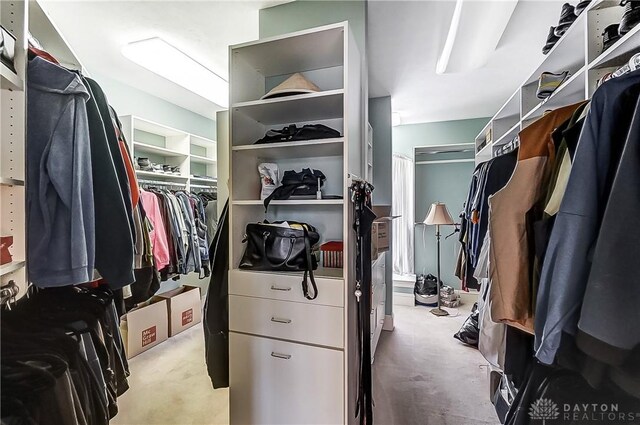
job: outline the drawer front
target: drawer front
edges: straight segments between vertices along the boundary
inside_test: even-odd
[[[344,312],[342,308],[248,297],[229,295],[229,330],[234,331],[267,336],[302,342],[339,348],[343,348],[343,316]]]
[[[344,307],[344,279],[315,278],[318,288],[318,297],[312,301],[305,298],[302,289],[302,277],[298,274],[291,275],[263,272],[255,272],[240,270],[231,270],[229,276],[229,294],[299,302],[340,307]],[[310,292],[312,287],[309,281]]]
[[[344,418],[343,352],[337,350],[327,349],[234,333],[230,333],[230,387],[229,391],[230,403],[230,425],[266,424],[343,424]]]

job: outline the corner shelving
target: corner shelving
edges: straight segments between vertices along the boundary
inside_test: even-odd
[[[511,141],[522,130],[542,116],[547,109],[554,109],[576,103],[588,99],[593,93],[599,78],[623,65],[636,53],[640,52],[640,25],[637,25],[607,50],[602,53],[602,32],[608,25],[619,22],[624,10],[619,4],[619,0],[595,0],[578,16],[572,25],[546,56],[542,57],[540,63],[491,119],[476,138],[476,162],[481,162],[492,158],[497,148]],[[566,71],[570,72],[570,77],[562,84],[544,101],[537,99],[536,93],[540,74],[546,71],[556,73]],[[520,99],[520,106],[518,111],[513,107],[514,99]],[[484,146],[488,134],[491,148]]]

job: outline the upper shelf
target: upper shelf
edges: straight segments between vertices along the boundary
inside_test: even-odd
[[[253,101],[236,103],[232,107],[234,112],[243,114],[256,121],[266,125],[341,118],[343,114],[343,89],[337,89],[320,92]]]
[[[585,67],[572,76],[555,90],[546,100],[541,102],[537,105],[523,117],[523,121],[530,121],[538,118],[543,115],[544,111],[551,110],[564,106],[579,102],[586,99],[585,88]]]
[[[174,150],[162,147],[144,143],[134,141],[133,144],[135,150],[142,152],[155,154],[160,155],[166,157],[186,157],[188,154]]]
[[[216,164],[216,160],[215,159],[197,155],[191,154],[190,157],[191,162],[208,165],[209,164]]]
[[[271,157],[280,159],[314,157],[337,156],[343,155],[344,145],[344,138],[332,138],[325,139],[302,141],[246,145],[235,146],[231,148],[235,152],[243,152],[252,153],[262,158],[269,158]]]
[[[344,36],[346,23],[338,23],[315,29],[264,39],[235,46],[232,49],[234,62],[240,60],[244,62],[263,76],[268,77],[344,65]]]

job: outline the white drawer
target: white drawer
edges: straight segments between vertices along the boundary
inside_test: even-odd
[[[229,272],[229,294],[265,298],[279,300],[300,302],[340,307],[344,307],[344,280],[340,279],[315,278],[318,288],[318,297],[312,301],[305,298],[302,289],[302,276],[298,274],[291,274],[267,272],[258,272],[234,269]],[[309,291],[313,290],[309,280]]]
[[[342,308],[248,297],[243,296],[229,295],[229,330],[234,331],[267,336],[308,343],[340,348],[343,348],[343,316],[344,312]]]
[[[344,400],[343,355],[341,351],[234,333],[230,333],[229,338],[230,362],[230,425],[269,424],[344,424]]]

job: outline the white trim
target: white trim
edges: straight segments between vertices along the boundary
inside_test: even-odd
[[[475,162],[475,158],[470,158],[472,159],[459,159],[443,160],[423,161],[419,161],[414,164],[418,165],[436,164],[453,163],[454,163]]]
[[[393,313],[390,315],[385,315],[383,327],[382,329],[385,331],[393,331],[394,329],[394,315]]]

